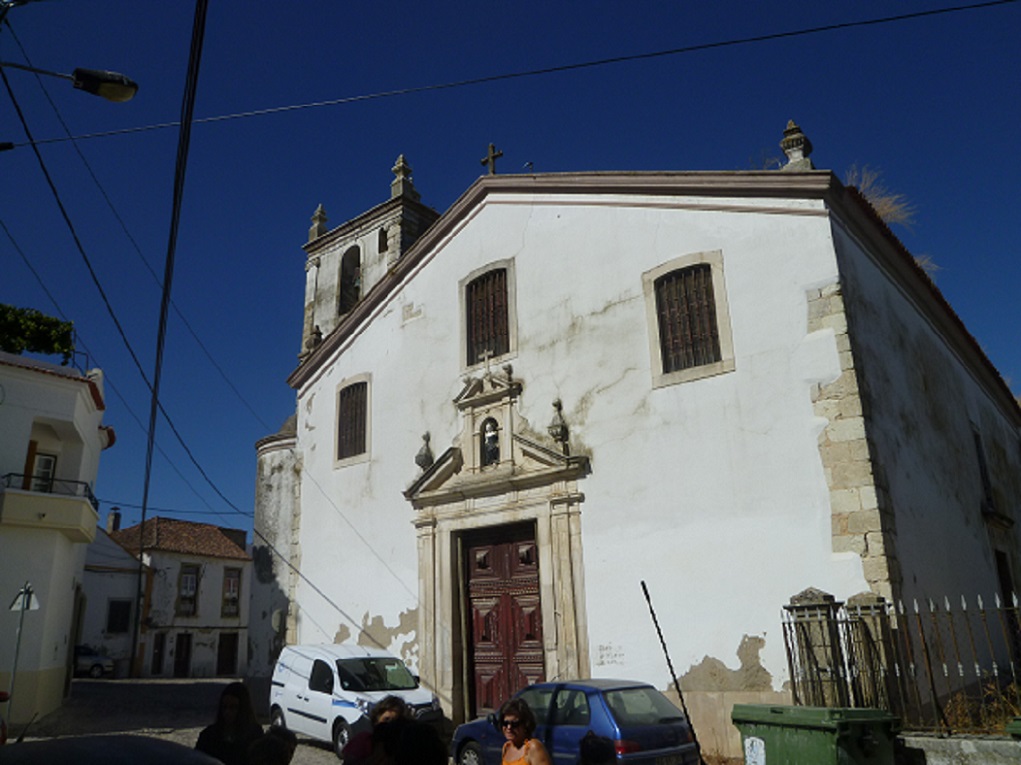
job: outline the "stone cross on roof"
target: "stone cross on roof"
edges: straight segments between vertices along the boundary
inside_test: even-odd
[[[488,172],[491,176],[496,174],[496,159],[503,156],[503,151],[497,151],[494,144],[490,143],[488,147],[487,157],[482,159],[480,163],[484,166],[488,166]]]

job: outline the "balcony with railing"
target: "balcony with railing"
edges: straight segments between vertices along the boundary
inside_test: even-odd
[[[0,493],[0,524],[29,528],[48,529],[61,532],[74,542],[92,542],[98,520],[98,501],[87,483],[54,478],[42,479],[15,473],[7,473],[2,478]]]

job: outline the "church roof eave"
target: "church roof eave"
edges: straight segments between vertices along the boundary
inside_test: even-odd
[[[310,380],[367,318],[373,315],[381,303],[413,273],[416,267],[435,246],[454,231],[487,196],[494,193],[591,194],[611,194],[675,196],[680,195],[822,199],[842,185],[830,171],[817,170],[802,172],[780,173],[774,171],[712,171],[555,173],[536,175],[481,175],[422,235],[402,256],[393,267],[300,364],[288,377],[287,383],[297,390]],[[330,239],[335,232],[357,224],[390,204],[392,199],[307,245],[306,249],[324,239]]]

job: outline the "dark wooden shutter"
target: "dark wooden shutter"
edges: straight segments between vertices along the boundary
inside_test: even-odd
[[[506,269],[495,269],[480,276],[467,285],[465,299],[466,306],[467,364],[472,365],[483,359],[483,355],[487,350],[492,357],[503,355],[509,351],[507,284]]]
[[[721,361],[720,345],[712,280],[711,265],[700,264],[668,273],[655,281],[655,294],[664,374]]]
[[[347,386],[340,391],[338,405],[338,459],[343,459],[364,453],[366,449],[367,399],[367,382],[359,382]]]

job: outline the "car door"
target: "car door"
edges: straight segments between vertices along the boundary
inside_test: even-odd
[[[545,733],[545,742],[553,765],[577,765],[581,740],[591,728],[591,707],[587,693],[583,689],[560,686],[553,697],[548,716],[548,727]]]
[[[329,663],[321,659],[315,659],[310,672],[306,702],[308,734],[322,741],[332,741],[333,697],[333,692],[335,680],[333,670]]]
[[[308,683],[312,665],[311,660],[292,651],[287,651],[282,655],[280,662],[286,661],[286,665],[281,672],[282,686],[280,692],[280,703],[283,708],[286,726],[297,733],[309,735],[308,706]]]

